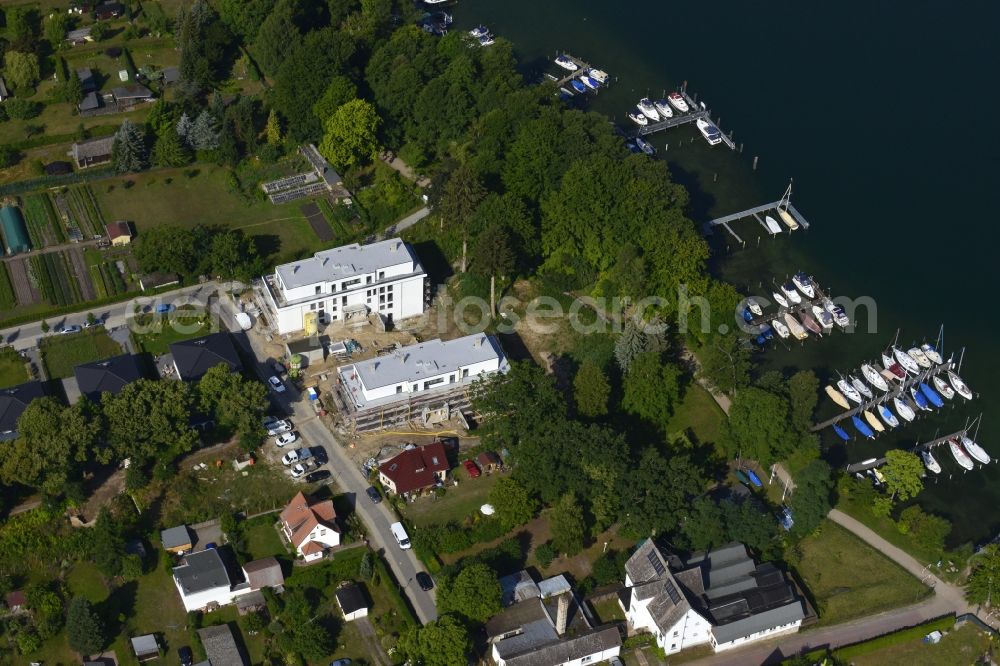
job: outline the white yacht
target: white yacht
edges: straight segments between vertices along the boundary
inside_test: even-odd
[[[682,113],[689,112],[690,108],[683,96],[680,93],[674,92],[669,94],[667,98],[669,103],[678,111]]]
[[[711,145],[716,145],[722,142],[722,138],[721,133],[716,126],[704,118],[698,118],[696,122],[697,127],[707,142]]]

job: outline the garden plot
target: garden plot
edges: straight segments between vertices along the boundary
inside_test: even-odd
[[[57,215],[48,194],[44,193],[40,193],[25,196],[22,207],[32,245],[36,249],[51,245],[66,243],[66,235],[64,225]]]
[[[75,304],[92,298],[95,291],[88,272],[81,256],[79,260],[81,267],[78,271],[75,256],[78,250],[51,252],[30,257],[31,273],[44,300],[52,305],[62,306]]]
[[[29,272],[28,259],[25,258],[11,259],[7,264],[7,268],[10,274],[10,279],[14,292],[17,303],[23,306],[28,306],[41,302],[41,294],[35,286],[30,277]]]
[[[55,205],[64,220],[69,231],[69,239],[74,240],[82,240],[83,238],[101,236],[104,232],[104,220],[90,187],[86,185],[63,189],[55,195]]]

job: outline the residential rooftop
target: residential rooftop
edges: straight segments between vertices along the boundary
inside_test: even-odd
[[[405,263],[413,263],[413,273],[423,272],[419,261],[410,246],[397,237],[366,245],[352,244],[319,252],[313,257],[278,266],[275,270],[285,288],[290,289],[326,282],[347,279],[361,275],[375,273],[379,270]]]
[[[230,587],[231,583],[225,566],[216,548],[208,548],[208,549],[191,553],[184,557],[183,564],[173,569],[173,574],[185,595],[191,595],[206,590],[221,587]]]

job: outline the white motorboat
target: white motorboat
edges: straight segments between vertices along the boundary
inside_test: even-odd
[[[609,77],[607,73],[602,70],[596,69],[589,69],[588,75],[602,84],[607,84]]]
[[[666,99],[659,99],[654,102],[654,106],[661,116],[666,119],[673,117],[673,109]]]
[[[870,364],[863,364],[861,367],[862,374],[869,383],[877,389],[883,392],[887,392],[889,389],[887,382]]]
[[[652,101],[648,98],[643,98],[637,103],[637,108],[651,121],[656,122],[660,120],[659,114]]]
[[[795,288],[791,283],[786,283],[781,286],[781,291],[785,296],[790,304],[801,304],[801,298]]]
[[[803,340],[807,338],[808,334],[806,330],[798,320],[790,313],[785,313],[784,318],[792,335],[798,340]]]
[[[905,352],[895,347],[892,347],[892,351],[895,358],[901,367],[915,376],[920,373],[920,367],[914,358]]]
[[[893,405],[895,408],[896,412],[900,417],[909,422],[913,421],[916,416],[915,412],[902,400],[898,397],[893,399]]]
[[[862,404],[862,399],[861,394],[843,378],[842,378],[837,381],[836,385],[840,392],[853,402],[857,404]]]
[[[974,462],[964,450],[956,438],[953,438],[948,440],[949,447],[956,462],[962,467],[967,470],[972,470],[974,466]]]
[[[932,362],[939,365],[944,362],[939,352],[931,344],[923,343],[920,348],[926,357]]]
[[[873,398],[873,394],[869,387],[860,379],[852,375],[848,377],[852,386],[862,395],[869,400]]]
[[[763,312],[761,305],[752,297],[747,299],[747,306],[752,313],[757,316],[762,316]]]
[[[948,376],[949,382],[957,393],[967,400],[970,400],[974,397],[971,391],[960,377],[955,372],[948,370]]]
[[[560,55],[555,58],[554,62],[560,67],[569,71],[578,71],[578,65],[572,59],[562,55]]]
[[[473,37],[477,39],[490,33],[489,28],[481,24],[469,31],[469,34]]]
[[[935,474],[941,474],[941,469],[940,465],[936,460],[930,450],[922,450],[921,454],[925,467],[931,472]]]
[[[486,35],[481,35],[478,39],[480,46],[488,46],[494,44],[495,40],[492,34],[487,33]]]
[[[817,320],[822,326],[824,329],[829,330],[833,328],[834,322],[833,315],[818,305],[813,305],[811,309]]]
[[[578,77],[578,80],[582,82],[584,85],[592,90],[599,90],[600,84],[595,79],[585,74]]]
[[[680,93],[675,92],[669,94],[667,98],[669,103],[680,113],[685,113],[691,109],[684,98]]]
[[[983,464],[989,464],[991,459],[987,452],[977,443],[966,436],[961,436],[961,442],[968,455]]]
[[[772,327],[779,336],[783,339],[787,339],[790,335],[790,331],[788,327],[778,319],[771,320]]]
[[[782,307],[789,308],[789,303],[785,296],[776,290],[772,295],[776,303]]]
[[[914,347],[907,350],[907,354],[913,358],[922,368],[930,368],[932,364],[923,351],[916,347]]]
[[[704,118],[698,118],[696,122],[696,126],[707,142],[711,145],[716,145],[722,142],[722,138],[721,133],[716,126]]]
[[[835,304],[832,314],[835,322],[840,328],[844,329],[848,328],[851,324],[850,320],[841,306]]]
[[[779,215],[787,227],[792,231],[797,230],[800,226],[796,219],[785,209],[779,206],[777,209]]]
[[[777,221],[773,217],[769,216],[765,216],[765,222],[768,229],[770,233],[775,234],[781,233],[781,228]]]
[[[815,298],[815,289],[810,277],[803,272],[800,271],[793,276],[792,280],[795,285],[807,298],[811,299]]]
[[[641,126],[647,126],[648,122],[647,118],[640,113],[630,112],[626,114],[628,118],[638,125]]]
[[[939,376],[935,375],[932,379],[932,382],[937,391],[946,399],[951,400],[955,397],[955,392],[949,384]]]

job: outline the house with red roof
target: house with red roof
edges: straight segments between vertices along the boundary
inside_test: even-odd
[[[447,456],[442,442],[435,442],[425,446],[408,449],[380,465],[379,470],[379,477],[382,484],[388,491],[400,495],[423,492],[433,488],[445,480],[449,467]]]
[[[280,523],[282,532],[286,538],[303,558],[307,562],[319,559],[330,549],[339,546],[341,542],[341,535],[336,523],[336,514],[331,500],[316,501],[299,491],[280,514]]]

